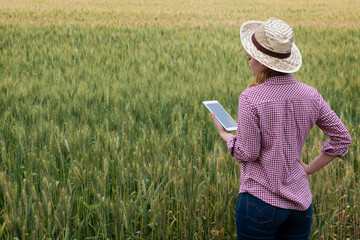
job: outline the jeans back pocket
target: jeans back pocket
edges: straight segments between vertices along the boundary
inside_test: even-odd
[[[247,217],[259,224],[267,223],[273,221],[274,219],[275,213],[275,209],[272,205],[268,204],[257,198],[249,194],[247,196]]]

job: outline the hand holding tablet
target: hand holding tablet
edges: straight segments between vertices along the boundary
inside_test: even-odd
[[[237,129],[237,124],[234,120],[222,106],[219,102],[215,100],[216,101],[203,101],[203,103],[209,110],[211,112],[215,114],[215,116],[225,129],[227,131],[233,131]]]

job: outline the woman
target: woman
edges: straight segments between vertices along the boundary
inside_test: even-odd
[[[249,64],[255,76],[255,83],[251,84],[239,97],[238,120],[237,134],[233,135],[225,130],[212,114],[213,121],[222,139],[226,142],[230,153],[241,165],[241,183],[236,210],[236,223],[238,239],[308,239],[311,230],[312,218],[312,199],[307,176],[319,170],[338,156],[342,156],[346,153],[351,142],[351,138],[345,126],[315,89],[299,82],[290,74],[300,69],[302,62],[300,53],[293,41],[293,31],[285,22],[272,18],[265,22],[249,21],[243,24],[240,30],[241,42],[249,57]],[[324,142],[319,156],[308,165],[299,160],[308,134],[314,123],[329,137],[329,141]]]

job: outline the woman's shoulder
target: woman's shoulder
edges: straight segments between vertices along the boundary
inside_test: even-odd
[[[267,92],[272,91],[268,89],[270,88],[268,87],[272,87],[264,84],[260,84],[258,85],[249,87],[243,91],[240,95],[241,96],[248,98],[257,98],[263,96],[265,96]]]
[[[321,95],[315,87],[308,85],[302,82],[298,82],[299,86],[304,89],[307,93],[315,97],[322,97]]]
[[[261,102],[266,100],[267,97],[264,90],[264,85],[263,87],[261,83],[260,85],[250,87],[246,89],[240,94],[239,99],[240,100],[244,100],[250,104],[251,105],[255,105]]]
[[[245,98],[251,103],[256,104],[271,101],[293,98],[317,99],[321,99],[322,97],[315,87],[310,86],[304,83],[296,81],[291,84],[262,84],[245,89],[240,95],[240,98]]]
[[[242,95],[246,97],[247,97],[251,96],[255,94],[255,95],[261,92],[261,91],[264,86],[261,84],[259,85],[250,87],[245,89],[240,95]]]

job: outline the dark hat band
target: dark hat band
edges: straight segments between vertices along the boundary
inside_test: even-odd
[[[291,51],[287,53],[277,53],[272,51],[265,48],[259,44],[255,37],[255,33],[251,36],[252,42],[259,51],[263,53],[272,57],[278,58],[279,59],[283,59],[287,58],[291,55]]]

